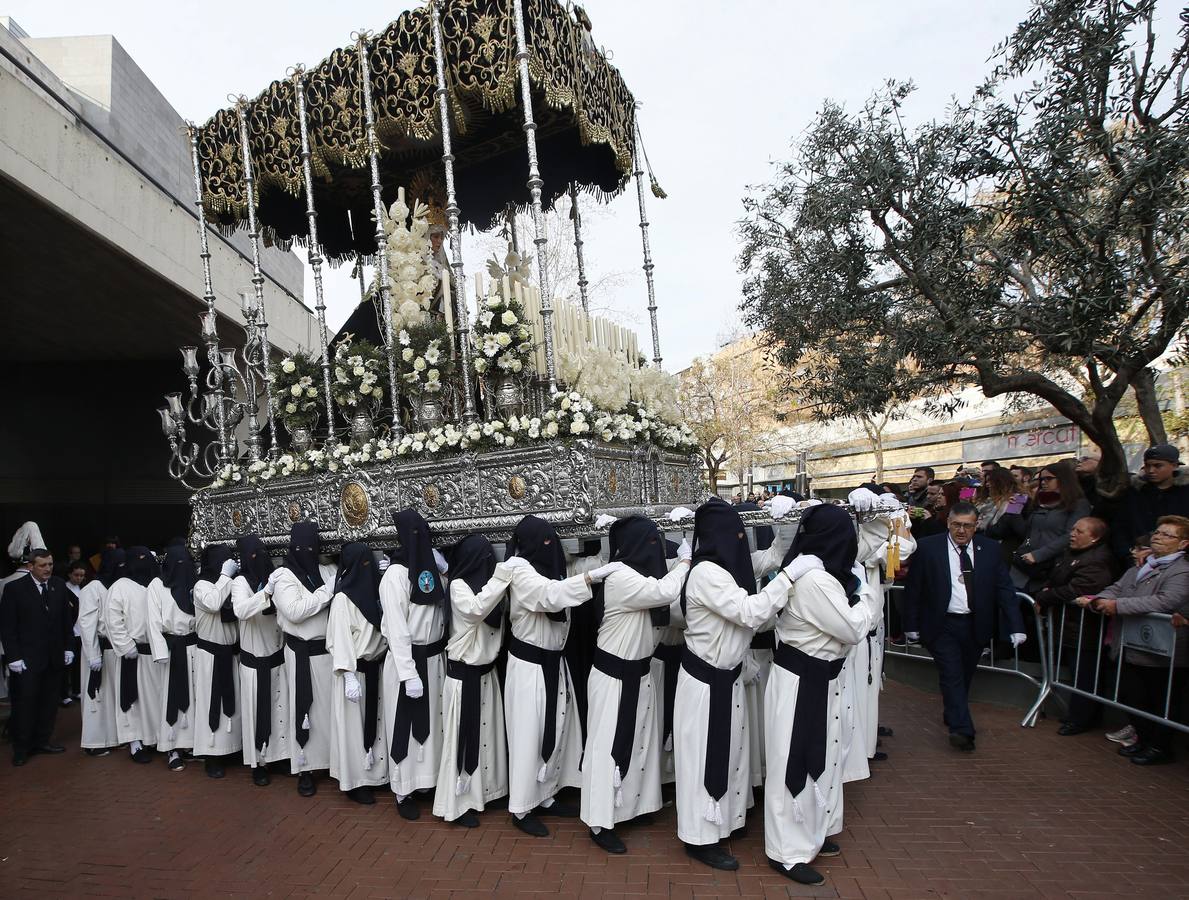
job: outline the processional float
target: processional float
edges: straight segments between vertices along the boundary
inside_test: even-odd
[[[295,67],[252,100],[240,97],[201,126],[189,126],[206,311],[200,316],[204,358],[197,347],[181,347],[188,394],[171,393],[158,413],[171,449],[170,474],[193,490],[191,540],[197,549],[253,532],[274,548],[284,544],[293,521],[316,520],[328,544],[360,539],[385,546],[395,539],[390,510],[416,507],[443,541],[475,529],[501,541],[525,513],[541,516],[570,537],[595,535],[597,514],[644,514],[660,520],[675,506],[696,504],[706,496],[697,447],[675,411],[675,384],[662,371],[637,105],[619,73],[590,39],[589,22],[554,0],[434,0],[402,15],[380,34],[360,33],[313,68]],[[609,200],[635,178],[651,330],[652,366],[646,366],[633,334],[588,314],[579,198]],[[304,354],[279,357],[268,341],[261,263],[261,242],[305,244],[313,279],[319,343]],[[208,246],[208,229],[248,230],[252,268],[251,290],[242,294],[245,340],[238,350],[221,344]],[[517,253],[474,280],[473,309],[460,246],[464,224],[486,229],[518,207],[531,216],[537,280]],[[326,331],[323,268],[328,262],[369,262],[377,273],[360,306],[374,342],[350,334],[331,344]],[[561,196],[569,196],[578,270],[578,303],[552,296],[546,259],[545,210]],[[443,207],[451,258],[432,273],[424,243],[435,210]]]

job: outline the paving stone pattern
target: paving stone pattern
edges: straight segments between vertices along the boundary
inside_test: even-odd
[[[731,843],[742,864],[738,873],[715,873],[686,858],[676,837],[674,809],[667,806],[652,825],[621,829],[629,854],[613,858],[594,847],[580,821],[549,819],[551,838],[532,839],[510,826],[505,809],[489,809],[475,831],[442,824],[423,810],[421,821],[404,822],[385,793],[373,807],[361,807],[340,796],[333,781],[322,780],[315,799],[299,798],[292,777],[276,777],[269,788],[254,788],[245,769],[230,769],[222,782],[206,778],[200,761],[172,774],[159,755],[151,765],[135,765],[122,750],[95,760],[78,752],[78,711],[63,711],[56,736],[71,749],[56,757],[34,756],[22,770],[0,757],[0,897],[121,896],[146,897],[509,897],[537,893],[582,898],[622,897],[801,896],[861,898],[980,897],[1189,897],[1189,763],[1146,769],[1129,764],[1097,733],[1060,739],[1052,721],[1022,730],[1016,710],[976,706],[980,745],[973,757],[956,753],[946,743],[938,696],[889,681],[882,719],[897,732],[883,743],[891,756],[869,781],[847,787],[842,856],[820,862],[828,881],[818,888],[801,888],[770,871],[765,860],[759,808],[745,837]]]

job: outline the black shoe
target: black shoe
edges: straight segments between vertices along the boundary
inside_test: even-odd
[[[692,858],[712,868],[727,871],[736,871],[739,867],[738,860],[718,844],[702,845],[693,845],[686,843],[685,847],[686,853]]]
[[[152,751],[144,747],[131,754],[132,760],[137,763],[144,764],[150,763],[153,755]]]
[[[205,772],[207,776],[213,779],[222,779],[225,775],[225,768],[221,760],[211,758],[207,758],[204,763]]]
[[[769,858],[770,867],[785,877],[798,883],[810,886],[815,886],[824,883],[825,879],[817,870],[804,863],[796,863],[791,870],[780,863]]]
[[[270,774],[266,766],[261,765],[253,767],[252,772],[252,781],[255,786],[268,786],[271,782]]]
[[[374,805],[375,801],[374,792],[373,788],[369,786],[360,786],[345,792],[347,797],[357,803],[364,805]]]
[[[65,746],[47,743],[40,745],[35,748],[35,753],[56,754],[65,752]]]
[[[316,785],[312,773],[308,772],[301,772],[298,777],[297,790],[300,796],[307,797],[311,797],[315,795],[316,791]]]
[[[548,807],[538,806],[532,811],[533,815],[572,818],[578,817],[580,812],[579,807],[573,804],[562,803],[556,801]]]
[[[1147,752],[1148,748],[1137,741],[1136,743],[1129,745],[1120,747],[1117,751],[1119,755],[1127,757],[1134,757]]]
[[[746,824],[744,824],[730,833],[729,838],[732,840],[740,840],[746,838],[748,831]]]
[[[545,837],[550,834],[547,828],[534,813],[530,813],[522,817],[512,816],[513,823],[518,829],[531,836],[538,837]]]
[[[475,828],[479,826],[480,822],[478,817],[475,812],[469,810],[453,820],[449,820],[449,823],[458,826],[468,828]]]
[[[888,755],[886,752],[877,750],[872,757],[872,761],[885,761],[888,759]]]
[[[179,755],[175,754],[169,757],[167,761],[167,766],[170,771],[181,771],[185,769],[185,762]]]
[[[607,852],[613,854],[621,854],[626,853],[626,847],[623,842],[616,833],[614,829],[604,829],[597,833],[590,829],[590,837],[595,844]]]
[[[1132,764],[1145,766],[1169,764],[1175,761],[1175,757],[1172,753],[1164,751],[1154,747],[1151,747],[1138,754],[1132,755],[1130,760]]]
[[[951,733],[949,736],[949,742],[954,748],[964,752],[972,752],[976,749],[973,736],[957,733]]]
[[[91,757],[100,757],[108,755],[111,753],[110,748],[84,748],[82,752]]]
[[[420,816],[420,808],[416,799],[411,795],[402,800],[397,801],[397,805],[398,811],[401,817],[407,820],[417,820]]]
[[[23,766],[27,763],[28,759],[27,753],[20,751],[14,751],[12,759],[13,766]]]
[[[1071,736],[1081,734],[1091,730],[1087,727],[1071,722],[1064,722],[1058,729],[1056,733],[1061,736]]]
[[[818,857],[835,857],[841,855],[841,849],[838,844],[828,839],[826,839],[818,853]]]
[[[892,728],[880,725],[877,728],[877,733],[879,737],[890,737],[894,736],[894,732]]]

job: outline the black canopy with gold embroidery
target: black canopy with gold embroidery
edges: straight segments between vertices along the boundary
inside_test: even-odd
[[[586,31],[557,0],[523,0],[539,164],[548,203],[574,183],[588,191],[610,195],[621,189],[632,170],[632,123],[634,100],[617,70],[595,49]],[[529,202],[523,111],[520,101],[512,0],[442,0],[442,28],[458,200],[463,221],[484,228],[508,205]],[[423,6],[404,13],[368,44],[375,126],[381,149],[382,196],[390,204],[400,185],[416,197],[445,205],[431,15]],[[338,49],[303,75],[320,240],[327,255],[334,258],[375,252],[373,210],[357,46]],[[302,239],[307,233],[298,108],[293,81],[280,79],[246,105],[259,223],[277,239]],[[237,113],[231,108],[221,110],[197,130],[204,207],[211,221],[225,228],[236,228],[247,215]]]

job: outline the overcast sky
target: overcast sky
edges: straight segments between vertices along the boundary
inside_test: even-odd
[[[674,372],[715,347],[715,340],[737,322],[741,280],[737,271],[735,226],[747,186],[767,180],[771,161],[782,160],[827,97],[855,108],[886,78],[911,79],[920,87],[908,110],[916,120],[942,115],[951,96],[966,97],[988,69],[986,59],[1028,10],[1027,0],[967,3],[939,0],[835,0],[828,2],[801,0],[586,0],[597,43],[610,50],[630,89],[643,104],[641,126],[649,158],[669,199],[648,198],[664,365]],[[184,118],[202,121],[225,104],[228,93],[255,94],[294,63],[315,64],[359,28],[379,31],[411,2],[240,2],[162,3],[157,0],[55,0],[0,0],[0,9],[36,37],[112,33]],[[589,216],[585,252],[592,275],[627,272],[610,304],[636,320],[642,347],[648,344],[645,288],[634,190],[618,197],[606,215]],[[341,324],[358,300],[358,290],[339,273],[328,284],[331,325]],[[482,260],[468,253],[468,276]]]

